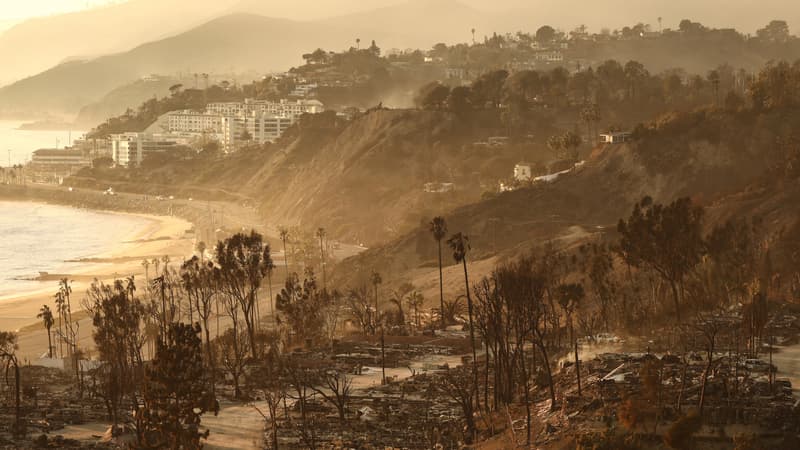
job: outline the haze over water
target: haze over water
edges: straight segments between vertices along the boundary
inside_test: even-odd
[[[73,141],[81,137],[85,133],[81,131],[57,130],[20,130],[19,127],[25,122],[5,120],[0,120],[0,166],[4,167],[9,164],[9,150],[11,150],[10,159],[12,165],[25,163],[29,161],[33,152],[38,149],[47,148],[55,148],[58,139],[58,148],[63,148],[72,145]]]
[[[55,292],[57,288],[54,282],[27,281],[43,272],[55,274],[81,269],[82,263],[68,263],[64,261],[86,258],[110,251],[117,245],[127,240],[146,227],[149,221],[139,217],[88,211],[67,207],[21,202],[0,202],[0,297],[51,288]]]

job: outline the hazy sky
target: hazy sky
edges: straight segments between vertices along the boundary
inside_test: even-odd
[[[639,21],[655,24],[658,17],[663,16],[665,26],[675,27],[681,18],[692,18],[712,26],[734,26],[745,32],[751,32],[772,18],[787,18],[795,32],[800,25],[800,2],[796,0],[670,0],[551,0],[456,0],[480,10],[497,12],[513,10],[525,11],[525,15],[530,18],[531,26],[547,21],[558,27],[569,28],[582,23],[587,24],[595,32],[602,26],[617,27]],[[390,4],[411,1],[424,3],[447,0],[254,0],[164,0],[164,2],[177,4],[183,1],[196,8],[202,5],[206,8],[216,5],[221,10],[237,4],[256,6],[259,14],[301,20],[310,20],[376,8]],[[0,30],[26,18],[76,11],[116,3],[137,2],[158,4],[158,0],[0,0]]]
[[[0,13],[0,21],[9,21],[27,18],[81,10],[91,7],[100,6],[110,3],[120,2],[120,0],[30,0],[18,1],[4,0]]]

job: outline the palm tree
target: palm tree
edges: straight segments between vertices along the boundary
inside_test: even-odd
[[[204,259],[204,255],[207,248],[206,243],[203,241],[199,241],[196,245],[196,249],[199,254],[200,260],[201,264],[202,263]]]
[[[417,291],[415,290],[409,294],[407,298],[407,302],[409,306],[414,312],[414,322],[416,329],[420,329],[420,323],[419,308],[423,305],[424,301],[424,297]]]
[[[43,305],[39,313],[36,318],[42,319],[44,327],[46,328],[48,336],[48,352],[49,358],[53,358],[53,349],[51,337],[51,329],[54,323],[54,318],[51,310],[47,305]]]
[[[715,105],[719,106],[719,96],[720,76],[719,71],[713,70],[709,72],[707,77],[709,82],[711,83],[713,88],[715,101]]]
[[[475,37],[476,29],[474,28],[471,29],[472,39],[472,44],[475,45],[476,41],[475,42]]]
[[[405,299],[401,296],[396,296],[392,298],[391,297],[390,302],[396,306],[398,310],[398,319],[402,327],[405,327],[405,313],[403,305]]]
[[[444,218],[439,216],[433,218],[429,225],[429,229],[438,245],[439,282],[440,292],[440,311],[444,312],[443,283],[442,260],[442,241],[447,233],[447,226]],[[446,328],[445,320],[442,313],[441,322],[441,327],[442,329]]]
[[[464,272],[465,283],[468,311],[470,337],[473,359],[472,370],[473,368],[474,384],[477,392],[478,381],[477,364],[475,338],[474,334],[473,311],[473,304],[471,298],[467,266],[467,254],[470,249],[469,238],[461,233],[457,233],[450,238],[447,242],[453,253],[453,257],[456,263],[462,263]],[[476,391],[476,403],[479,408],[479,399]]]
[[[62,339],[64,339],[71,354],[76,350],[77,342],[76,330],[74,328],[74,323],[72,319],[70,298],[71,299],[72,288],[68,279],[66,278],[59,279],[59,289],[56,295],[56,304],[60,305],[64,318],[64,334],[62,334]]]
[[[591,130],[591,121],[592,123],[590,106],[586,105],[581,110],[579,114],[580,120],[586,124],[587,130],[587,143],[591,144],[591,139],[592,135]]]
[[[323,283],[323,291],[326,287],[326,277],[325,262],[324,243],[324,239],[326,235],[326,232],[324,228],[320,227],[316,232],[316,236],[318,237],[320,245],[320,249],[321,263]]]
[[[62,296],[60,291],[54,295],[55,299],[56,311],[58,314],[58,330],[57,334],[58,338],[58,347],[60,356],[63,357],[63,324],[62,326],[63,320],[62,318],[64,313],[64,300]]]
[[[275,266],[270,254],[269,256],[265,251],[264,258],[264,263],[266,267],[266,273],[268,281],[269,293],[269,301],[270,313],[273,319],[274,330],[277,330],[277,321],[276,316],[274,310],[274,298],[272,289],[272,285],[271,276]]]
[[[145,272],[145,280],[149,280],[149,270],[150,262],[146,259],[144,259],[141,264],[144,268]]]
[[[375,297],[375,317],[377,322],[379,308],[378,295],[378,285],[382,283],[381,275],[377,272],[373,272],[371,277],[371,281],[374,287]]]
[[[597,103],[593,103],[590,108],[590,114],[589,116],[594,125],[593,132],[591,139],[592,144],[594,144],[597,138],[598,132],[598,124],[601,119],[601,115],[599,106]]]
[[[361,40],[360,38],[356,38],[357,49],[360,49],[360,44]]]
[[[287,280],[289,276],[288,256],[286,250],[286,243],[289,237],[289,232],[288,228],[284,227],[280,227],[279,230],[280,236],[283,246],[283,253],[285,265],[286,275]]]

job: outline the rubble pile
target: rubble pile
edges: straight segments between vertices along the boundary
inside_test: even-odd
[[[446,448],[457,448],[461,433],[461,414],[458,406],[432,388],[432,375],[422,374],[402,381],[375,388],[360,390],[351,397],[348,403],[345,422],[341,421],[335,408],[318,397],[306,403],[308,429],[319,448],[430,449],[440,442]],[[301,411],[296,403],[290,409],[288,417],[282,416],[279,426],[279,448],[308,448],[303,439]]]
[[[538,417],[545,425],[537,444],[547,443],[557,438],[560,431],[568,430],[572,433],[600,432],[611,426],[622,425],[635,432],[653,436],[663,434],[674,421],[691,410],[697,410],[702,394],[704,424],[711,440],[714,432],[724,437],[726,428],[746,429],[752,434],[763,438],[778,437],[785,433],[800,433],[800,402],[794,397],[790,380],[776,378],[776,367],[759,359],[716,354],[710,365],[703,354],[691,352],[682,357],[671,354],[637,353],[604,353],[580,364],[582,391],[578,396],[575,364],[566,364],[553,380],[559,394],[559,410],[551,413],[547,407],[540,407]],[[705,393],[703,386],[706,370]]]
[[[26,439],[31,440],[30,445],[42,448],[81,448],[81,443],[58,436],[58,432],[68,425],[79,425],[91,422],[101,422],[107,418],[105,406],[100,399],[92,398],[86,388],[82,396],[75,387],[75,380],[71,374],[59,369],[36,366],[22,366],[20,370],[22,383],[20,409],[27,435]],[[20,442],[12,439],[12,427],[15,422],[15,390],[3,382],[0,391],[0,442],[0,448],[20,446]]]

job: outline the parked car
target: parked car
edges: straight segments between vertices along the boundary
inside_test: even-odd
[[[758,372],[763,372],[776,371],[776,367],[766,362],[759,359],[753,358],[745,359],[741,365],[740,363],[740,367],[744,366],[743,367],[751,371]]]

